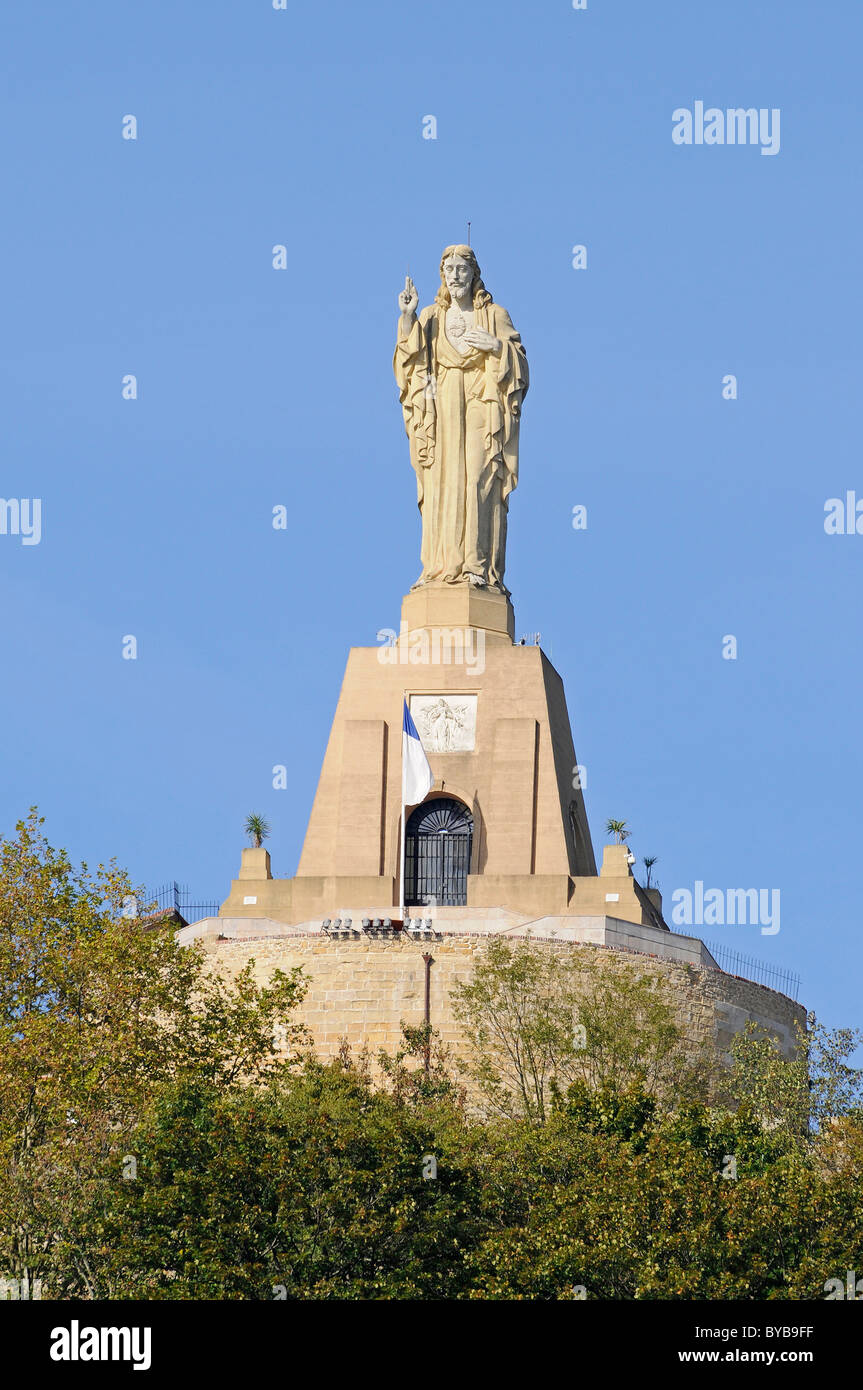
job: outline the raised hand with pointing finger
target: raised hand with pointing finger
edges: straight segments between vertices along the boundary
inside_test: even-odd
[[[399,327],[400,337],[405,337],[409,333],[415,319],[418,305],[418,292],[410,276],[406,274],[405,281],[405,288],[398,294],[398,303],[401,316]]]

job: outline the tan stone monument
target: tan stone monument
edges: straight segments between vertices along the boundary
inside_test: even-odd
[[[478,263],[470,246],[455,245],[445,248],[440,263],[441,284],[434,303],[417,316],[418,292],[409,276],[399,299],[400,314],[394,365],[417,484],[422,524],[422,574],[413,589],[439,584],[468,584],[508,598],[503,582],[508,500],[518,481],[518,449],[521,406],[529,384],[526,353],[505,309],[495,303],[483,284]]]
[[[458,1057],[471,1055],[452,1004],[453,986],[467,981],[491,937],[531,938],[543,952],[590,952],[599,970],[645,976],[671,988],[681,1028],[694,1047],[709,1043],[724,1057],[734,1035],[751,1019],[779,1038],[786,1057],[794,1054],[794,1025],[806,1018],[802,1006],[764,986],[724,974],[702,940],[667,930],[658,893],[637,884],[626,844],[607,845],[597,874],[561,679],[538,646],[515,645],[513,610],[504,580],[508,504],[517,482],[520,417],[528,382],[526,353],[508,315],[486,290],[471,247],[446,247],[435,302],[417,314],[418,296],[410,278],[401,292],[394,363],[422,521],[421,575],[402,601],[400,626],[383,646],[351,649],[296,876],[274,880],[265,848],[245,849],[240,873],[218,915],[182,928],[179,940],[202,942],[221,971],[236,972],[253,960],[255,977],[263,985],[274,967],[304,969],[310,988],[297,1017],[309,1027],[320,1057],[336,1057],[344,1045],[396,1050],[405,1024],[430,1023]],[[434,783],[419,805],[402,808],[403,739],[407,741],[416,789]]]
[[[436,300],[417,315],[418,294],[410,277],[400,295],[394,367],[416,482],[422,527],[421,574],[403,600],[401,627],[387,646],[351,649],[296,877],[275,881],[259,851],[249,851],[220,915],[300,925],[345,913],[393,915],[401,899],[401,769],[403,705],[406,700],[436,780],[422,807],[406,809],[406,909],[472,920],[478,915],[509,914],[514,925],[550,915],[594,916],[663,927],[658,895],[645,893],[634,880],[623,847],[610,847],[598,876],[580,785],[562,681],[538,646],[514,645],[514,616],[504,577],[509,498],[517,485],[521,407],[529,385],[526,352],[509,316],[486,289],[471,247],[455,244],[443,250]]]

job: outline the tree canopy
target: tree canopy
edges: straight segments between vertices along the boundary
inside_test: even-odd
[[[257,983],[252,963],[231,983],[209,968],[201,948],[179,948],[173,932],[122,916],[132,887],[113,863],[91,873],[48,845],[35,812],[0,847],[0,1277],[43,1283],[43,1297],[86,1299],[817,1299],[849,1270],[863,1270],[863,1117],[859,1071],[849,1062],[859,1034],[811,1027],[791,1061],[755,1030],[737,1036],[724,1106],[705,1104],[666,997],[628,972],[570,968],[565,954],[502,943],[481,957],[458,1002],[476,1048],[466,1078],[428,1028],[407,1028],[396,1056],[349,1051],[326,1063],[315,1057],[294,1013],[306,987],[302,974],[277,972]]]

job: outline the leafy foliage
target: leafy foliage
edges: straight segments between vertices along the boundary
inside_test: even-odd
[[[263,815],[253,813],[249,815],[244,823],[244,829],[254,848],[261,848],[264,840],[270,836],[270,824]]]
[[[637,1082],[657,1096],[694,1097],[705,1087],[706,1059],[688,1054],[669,998],[654,977],[640,977],[609,960],[608,969],[592,969],[593,960],[578,952],[557,953],[539,949],[529,941],[512,942],[495,937],[474,968],[472,980],[456,987],[453,996],[455,1012],[469,1041],[475,1061],[467,1068],[492,1114],[540,1123],[546,1119],[553,1096],[574,1080],[617,1094]]]
[[[277,973],[262,987],[249,967],[232,986],[206,967],[203,954],[121,915],[130,885],[114,864],[90,874],[47,845],[34,813],[0,849],[0,1275],[41,1280],[51,1298],[318,1300],[812,1299],[824,1297],[825,1282],[863,1268],[863,1115],[859,1072],[849,1062],[857,1034],[811,1027],[790,1061],[754,1029],[736,1039],[725,1109],[691,1097],[692,1060],[683,1054],[667,998],[628,971],[577,969],[568,955],[496,942],[460,998],[479,1053],[487,1114],[472,1111],[445,1048],[429,1028],[407,1028],[395,1056],[342,1053],[326,1065],[311,1055],[291,1015],[305,988],[300,976]]]
[[[35,812],[17,826],[17,837],[0,842],[0,1269],[15,1278],[36,1277],[63,1252],[63,1279],[92,1292],[87,1255],[75,1231],[75,1216],[88,1189],[100,1191],[107,1172],[117,1175],[143,1105],[164,1086],[187,1075],[214,1087],[257,1082],[281,1068],[273,1033],[279,1026],[288,1045],[304,1040],[289,1016],[306,989],[298,974],[275,973],[265,989],[255,985],[253,961],[230,985],[207,969],[200,948],[180,948],[171,929],[147,931],[121,913],[132,892],[127,877],[112,864],[90,875],[85,865],[75,871],[65,854],[48,846]]]
[[[458,1295],[466,1281],[459,1252],[477,1226],[477,1175],[458,1152],[449,1151],[420,1112],[373,1088],[356,1068],[309,1063],[301,1076],[254,1096],[247,1091],[225,1095],[216,1088],[181,1087],[165,1095],[143,1122],[133,1142],[142,1156],[138,1182],[117,1186],[105,1226],[108,1282],[118,1297],[127,1293],[150,1298],[340,1298],[440,1298]],[[435,1159],[435,1178],[424,1177],[426,1154]]]
[[[813,1015],[809,1015],[807,1029],[797,1028],[795,1055],[791,1059],[782,1054],[775,1039],[751,1021],[732,1041],[733,1066],[730,1081],[730,1092],[734,1102],[746,1105],[764,1126],[780,1130],[802,1142],[810,1127],[817,1129],[844,1114],[863,1111],[863,1070],[850,1065],[848,1060],[863,1041],[863,1033],[855,1029],[826,1030]]]

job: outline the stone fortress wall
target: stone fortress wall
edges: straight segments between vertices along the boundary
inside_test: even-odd
[[[307,996],[295,1018],[309,1027],[319,1057],[333,1058],[345,1038],[357,1052],[365,1043],[374,1055],[380,1047],[392,1053],[401,1040],[401,1022],[416,1026],[423,1023],[425,1003],[425,952],[433,957],[430,976],[430,1022],[457,1058],[468,1053],[452,1008],[450,995],[456,983],[469,981],[474,963],[489,941],[489,933],[443,932],[431,939],[376,940],[365,937],[331,940],[319,933],[278,928],[278,934],[226,938],[220,934],[235,926],[219,918],[181,931],[181,939],[200,939],[219,970],[233,975],[254,957],[256,979],[264,984],[275,967],[287,970],[300,965],[310,980]],[[683,1032],[693,1048],[705,1043],[726,1059],[734,1035],[751,1019],[777,1036],[787,1056],[793,1052],[796,1021],[805,1024],[805,1008],[786,996],[752,981],[727,974],[713,964],[706,951],[681,951],[677,958],[585,940],[558,940],[531,934],[531,939],[544,950],[590,952],[590,959],[606,970],[627,970],[661,979],[672,995]],[[669,946],[679,940],[682,948],[694,939],[663,933]],[[251,934],[256,923],[241,924]]]

